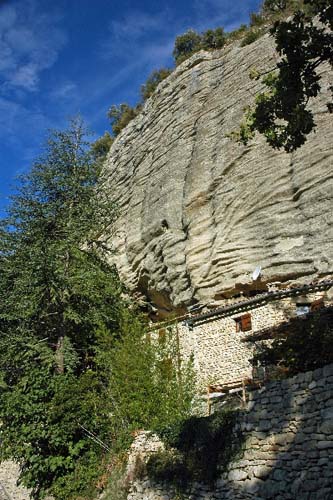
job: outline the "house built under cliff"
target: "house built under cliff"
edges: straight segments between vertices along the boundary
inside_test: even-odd
[[[333,285],[333,280],[326,280],[311,284],[267,292],[242,301],[237,301],[220,308],[198,314],[189,314],[173,321],[155,325],[153,329],[161,336],[167,330],[176,335],[178,340],[182,359],[188,359],[192,356],[199,385],[204,392],[208,389],[209,393],[221,392],[236,389],[253,380],[253,367],[251,362],[257,342],[265,342],[274,336],[276,328],[285,325],[287,330],[290,323],[293,319],[314,312],[331,305],[331,300],[327,293]]]

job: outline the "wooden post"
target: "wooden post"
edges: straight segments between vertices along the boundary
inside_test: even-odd
[[[210,388],[208,385],[207,390],[207,402],[208,412],[208,416],[212,415],[211,414],[211,410],[210,395]]]
[[[246,403],[246,392],[245,385],[245,381],[243,378],[242,383],[242,399],[244,407],[245,407]]]

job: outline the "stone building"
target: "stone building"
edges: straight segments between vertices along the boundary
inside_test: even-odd
[[[327,280],[320,282],[282,290],[277,289],[240,301],[236,301],[225,306],[206,312],[198,314],[189,314],[171,322],[167,322],[154,326],[154,330],[160,335],[165,335],[166,330],[177,337],[182,359],[187,359],[192,355],[200,389],[213,393],[217,391],[235,390],[253,379],[253,367],[250,361],[253,355],[256,342],[269,341],[277,327],[288,326],[293,319],[300,317],[304,317],[308,314],[330,305],[331,300],[327,292],[333,285],[333,281]]]

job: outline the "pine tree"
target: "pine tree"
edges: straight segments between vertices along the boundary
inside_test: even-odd
[[[128,445],[131,431],[139,427],[157,428],[188,416],[194,387],[191,365],[182,372],[174,342],[169,347],[146,341],[144,321],[135,314],[135,308],[126,296],[115,269],[108,262],[110,244],[103,235],[112,233],[111,226],[117,214],[100,171],[101,165],[86,141],[82,124],[76,119],[65,132],[55,131],[51,133],[43,155],[22,179],[17,193],[13,198],[7,219],[0,224],[0,459],[14,459],[21,464],[21,482],[32,490],[32,496],[36,500],[50,494],[57,500],[89,499],[94,497],[96,485],[106,469],[111,455]]]
[[[18,192],[13,198],[7,219],[2,221],[0,237],[0,414],[1,426],[0,433],[2,458],[13,458],[22,464],[22,478],[25,484],[33,489],[34,498],[39,498],[50,490],[58,498],[69,498],[87,485],[89,474],[98,475],[103,448],[92,435],[108,442],[108,407],[105,403],[105,388],[96,368],[95,355],[98,333],[102,328],[115,336],[119,335],[119,319],[126,306],[122,298],[123,289],[114,268],[107,263],[106,246],[101,238],[115,218],[116,210],[102,186],[99,169],[86,143],[82,124],[75,120],[67,131],[51,133],[44,154],[21,180]]]

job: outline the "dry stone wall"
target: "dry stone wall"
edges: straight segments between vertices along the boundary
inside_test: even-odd
[[[198,483],[192,484],[182,498],[188,500],[256,499],[287,500],[331,500],[333,496],[333,364],[310,372],[303,373],[287,380],[272,382],[259,390],[250,394],[247,411],[242,412],[238,425],[243,431],[245,445],[241,457],[229,465],[227,470],[217,481],[214,488]],[[146,477],[141,480],[133,480],[128,500],[175,500],[179,498],[174,490],[166,484],[154,484]],[[143,460],[158,448],[155,436],[152,449],[149,448],[149,434],[144,434],[133,444],[132,457],[140,453]]]
[[[291,155],[271,149],[260,135],[246,147],[234,142],[228,134],[239,126],[245,106],[250,105],[261,84],[249,78],[250,69],[268,69],[276,63],[273,39],[267,35],[246,47],[233,46],[223,50],[208,53],[200,52],[182,64],[162,83],[145,105],[142,113],[127,126],[114,142],[105,165],[107,189],[117,201],[121,214],[111,238],[117,252],[115,257],[121,276],[133,291],[143,293],[159,310],[161,316],[171,310],[180,310],[192,302],[215,303],[233,294],[251,281],[251,274],[259,263],[263,269],[263,281],[310,280],[315,276],[326,276],[333,273],[333,241],[332,210],[333,184],[332,169],[333,115],[327,113],[328,88],[332,82],[332,73],[327,65],[320,68],[323,79],[323,93],[312,105],[318,127],[301,149]]]

